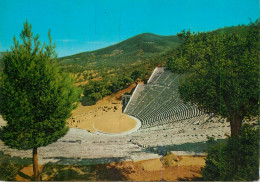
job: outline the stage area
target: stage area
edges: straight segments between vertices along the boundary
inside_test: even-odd
[[[132,129],[136,126],[136,121],[125,114],[119,113],[117,113],[113,114],[107,113],[103,115],[103,117],[98,118],[94,121],[94,125],[95,129],[101,132],[106,133],[122,133],[128,131]]]
[[[129,131],[133,129],[137,126],[136,124],[136,120],[131,117],[127,115],[122,113],[121,95],[125,92],[130,92],[134,88],[135,84],[132,84],[128,89],[122,90],[115,94],[106,97],[101,100],[96,104],[91,106],[84,106],[80,103],[77,109],[72,112],[72,116],[67,120],[67,125],[70,127],[83,129],[93,133],[97,131],[104,133],[123,133]]]

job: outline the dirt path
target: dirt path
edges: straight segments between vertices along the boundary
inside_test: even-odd
[[[93,128],[93,122],[96,129],[103,132],[110,133],[119,133],[123,132],[128,131],[134,128],[136,124],[135,120],[122,113],[121,95],[126,92],[130,92],[134,88],[136,84],[132,84],[127,88],[109,96],[105,97],[96,104],[92,106],[84,106],[80,104],[78,108],[72,112],[72,117],[67,120],[67,125],[70,127],[84,129],[91,132],[97,131]]]
[[[163,163],[159,158],[157,159],[153,159],[141,161],[133,162],[123,162],[118,164],[114,164],[118,167],[116,168],[121,168],[125,170],[122,170],[125,176],[127,176],[128,180],[135,181],[159,181],[164,180],[168,181],[189,180],[195,179],[201,177],[201,169],[205,164],[205,157],[199,156],[178,156],[178,162],[177,162],[173,165],[168,166]],[[130,170],[131,172],[128,171]]]
[[[84,181],[91,180],[107,180],[112,181],[116,180],[129,181],[159,181],[164,180],[168,181],[191,180],[196,180],[201,178],[201,169],[205,164],[205,157],[199,156],[178,156],[178,161],[173,165],[167,166],[159,159],[154,159],[138,161],[127,161],[116,163],[112,163],[103,165],[83,166],[63,165],[57,166],[40,166],[41,176],[42,174],[42,180],[64,180],[68,181],[75,180],[80,180]],[[33,172],[32,165],[26,167],[21,170],[23,178],[18,174],[15,180],[20,181],[28,181],[33,176]]]

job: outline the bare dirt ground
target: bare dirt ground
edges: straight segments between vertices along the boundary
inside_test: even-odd
[[[101,116],[97,117],[95,121],[94,120],[95,128],[98,129],[100,131],[108,133],[118,133],[127,131],[135,127],[136,123],[135,120],[124,114],[119,111],[115,111],[112,115],[111,112],[105,113]]]
[[[201,177],[201,169],[205,164],[205,157],[201,156],[178,156],[178,161],[176,162],[172,165],[167,165],[159,159],[153,159],[141,161],[125,163],[123,161],[121,165],[127,168],[126,166],[133,165],[133,169],[131,173],[127,174],[128,172],[123,170],[124,172],[127,176],[129,180],[134,181],[159,181],[164,180],[168,181],[189,180],[194,180]],[[120,164],[117,164],[118,167],[120,167]]]
[[[135,120],[122,113],[121,95],[126,92],[130,92],[137,84],[132,84],[127,88],[116,93],[108,96],[99,101],[95,105],[91,106],[84,106],[80,104],[77,109],[72,112],[72,116],[67,121],[67,125],[70,127],[83,129],[91,132],[95,132],[97,128],[97,130],[108,133],[119,133],[123,132],[128,131],[134,128],[136,124]],[[95,129],[93,126],[94,123]]]
[[[84,166],[50,166],[48,167],[44,166],[40,166],[41,176],[42,174],[42,180],[85,180],[106,180],[139,181],[157,181],[164,180],[168,181],[191,180],[197,180],[201,178],[201,169],[205,164],[205,157],[201,156],[177,156],[176,160],[172,165],[168,165],[161,159],[154,159],[138,161],[125,161],[116,163],[112,163],[103,165]],[[33,174],[32,165],[26,167],[21,170],[23,178],[18,174],[15,180],[20,181],[27,181],[32,179]]]

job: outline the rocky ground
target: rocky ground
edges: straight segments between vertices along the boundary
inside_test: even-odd
[[[177,156],[172,153],[162,158],[151,159],[147,160],[135,161],[131,161],[113,162],[108,164],[100,165],[85,166],[73,165],[49,165],[49,164],[40,166],[40,172],[42,180],[57,180],[61,181],[64,180],[68,181],[73,180],[81,181],[82,180],[86,181],[87,180],[94,181],[98,180],[121,181],[162,181],[195,180],[201,180],[201,169],[205,164],[205,156]],[[27,181],[32,179],[33,174],[32,165],[22,168],[20,175],[17,175],[16,180],[19,181]]]
[[[204,155],[204,149],[206,149],[208,140],[225,139],[225,134],[229,134],[230,128],[228,122],[212,121],[204,121],[200,124],[189,123],[191,122],[188,120],[178,122],[154,128],[139,130],[135,132],[126,134],[112,134],[112,135],[97,133],[92,133],[82,129],[71,128],[67,135],[61,138],[56,142],[45,147],[41,147],[38,149],[39,163],[44,164],[48,162],[52,162],[58,164],[91,164],[123,161],[127,160],[134,161],[161,157],[161,156],[170,151],[176,151],[178,155],[189,154]],[[13,149],[11,149],[4,145],[2,141],[0,141],[0,150],[7,154],[24,158],[32,157],[32,150],[20,151]]]

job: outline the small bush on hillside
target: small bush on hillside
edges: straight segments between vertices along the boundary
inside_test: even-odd
[[[4,154],[1,150],[0,153],[0,180],[7,181],[15,181],[17,175],[22,168],[30,164],[31,162],[31,160],[26,159],[22,159],[18,157],[11,157],[10,155],[6,154]]]
[[[258,137],[258,133],[259,129],[255,129],[251,126],[247,125],[243,125],[241,129],[239,134],[234,137],[228,137],[227,144],[222,144],[210,149],[206,158],[206,166],[202,170],[202,175],[205,181],[212,181],[229,180],[227,181],[236,180],[258,180],[259,178],[258,169],[259,165],[258,152],[258,144],[259,142]]]
[[[133,71],[130,77],[132,78],[130,79],[136,80],[141,77],[142,73],[142,72],[138,70],[134,70],[136,71]]]
[[[133,81],[132,79],[128,77],[123,75],[122,77],[116,79],[110,80],[103,80],[89,81],[87,85],[85,85],[84,90],[84,96],[82,99],[82,105],[94,105],[97,101],[102,99],[104,97],[111,94],[111,93],[115,93],[120,90],[127,88]]]
[[[93,93],[87,96],[82,98],[82,105],[87,106],[93,105],[96,104],[97,101],[101,99],[102,99],[102,95],[98,92],[99,93]]]

